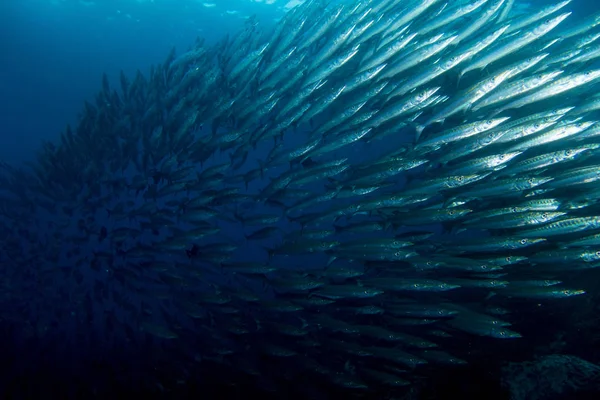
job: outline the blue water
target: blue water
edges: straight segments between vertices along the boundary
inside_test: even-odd
[[[217,7],[209,8],[194,0],[170,0],[142,1],[131,0],[86,2],[81,1],[7,0],[0,3],[0,51],[2,55],[0,66],[0,119],[3,133],[0,142],[0,159],[13,162],[29,159],[38,147],[41,140],[54,140],[67,124],[74,122],[84,100],[92,98],[99,86],[102,74],[106,73],[112,81],[117,79],[121,70],[132,77],[137,69],[147,73],[151,64],[162,62],[173,46],[183,53],[199,36],[211,43],[238,31],[249,16],[256,15],[266,24],[271,24],[285,12],[276,4],[269,5],[247,1],[219,1]],[[226,12],[237,11],[235,15]]]
[[[133,78],[138,69],[146,74],[153,64],[162,63],[173,46],[182,54],[199,36],[211,44],[242,29],[248,18],[255,15],[264,27],[272,25],[286,13],[285,0],[269,4],[249,1],[141,0],[84,1],[70,0],[5,0],[0,3],[0,160],[16,165],[33,160],[43,141],[56,142],[67,124],[75,126],[85,100],[93,102],[102,82],[102,75],[106,74],[111,84],[118,88],[120,71]],[[114,315],[103,310],[87,326],[80,326],[64,317],[73,309],[72,304],[58,302],[48,308],[56,311],[62,326],[50,325],[50,333],[42,337],[21,335],[24,325],[5,322],[1,316],[18,314],[20,309],[26,309],[27,298],[44,297],[43,291],[52,289],[48,285],[62,286],[58,276],[47,282],[38,282],[14,302],[0,301],[0,317],[0,365],[6,372],[0,374],[0,399],[53,398],[77,399],[155,396],[159,398],[205,398],[210,399],[245,398],[263,394],[260,390],[269,379],[240,377],[224,366],[193,372],[207,375],[189,380],[174,392],[163,391],[160,381],[185,373],[178,361],[184,354],[188,356],[196,349],[188,347],[191,341],[179,348],[165,345],[158,340],[144,339],[131,348],[126,345],[128,334],[110,319],[124,316],[118,309]],[[591,345],[599,345],[598,337],[585,330],[599,327],[598,322],[580,325],[587,328],[573,328],[580,316],[589,316],[589,310],[579,311],[585,307],[597,303],[598,294],[593,292],[587,297],[565,305],[525,304],[518,326],[535,333],[537,342],[524,340],[516,344],[494,343],[495,348],[485,352],[486,340],[478,338],[456,344],[462,353],[475,348],[473,356],[511,354],[512,359],[523,359],[534,355],[538,343],[555,345],[581,355],[588,354],[588,360],[600,361],[600,350],[582,348],[576,343],[580,339]],[[465,398],[506,398],[492,372],[485,372],[485,362],[465,370],[445,372],[435,377],[431,398],[451,398],[458,393]],[[233,223],[223,226],[226,235],[234,238],[242,247],[239,254],[257,259],[265,258],[264,250],[247,244],[238,226]],[[578,18],[598,9],[597,4],[589,0],[574,2],[571,8]],[[242,383],[234,389],[226,385],[209,385],[212,379]],[[50,230],[41,223],[28,229],[41,235]],[[306,267],[302,258],[289,261],[289,268]],[[84,244],[78,251],[98,251],[107,249]],[[538,327],[552,325],[552,332],[563,332],[561,338]],[[255,158],[265,157],[269,148],[256,149]],[[280,392],[274,398],[293,398],[297,394]],[[228,157],[209,160],[212,165],[228,161]],[[384,150],[385,145],[380,144],[368,149],[373,152]],[[272,365],[265,369],[294,368],[289,365]],[[153,362],[157,359],[172,361],[159,367]],[[264,289],[252,282],[247,288],[259,291]],[[319,394],[325,398],[337,398],[337,393]],[[81,278],[92,281],[97,276],[92,273]],[[531,324],[527,317],[536,314],[536,324]],[[231,343],[237,350],[243,351],[243,344]],[[255,182],[249,185],[250,192],[258,189]],[[64,252],[76,251],[70,243]],[[102,224],[104,216],[97,215],[98,223]],[[214,3],[216,7],[207,7],[202,3]],[[550,4],[540,0],[531,4]],[[76,235],[75,229],[66,234]]]

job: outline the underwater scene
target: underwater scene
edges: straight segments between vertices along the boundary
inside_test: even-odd
[[[5,0],[0,5],[0,363],[0,399],[371,399],[426,400],[436,399],[535,400],[600,399],[600,3],[593,0]]]

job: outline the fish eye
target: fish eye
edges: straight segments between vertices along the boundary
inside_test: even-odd
[[[512,258],[512,256],[507,256],[506,258],[505,256],[505,261],[510,262]]]
[[[512,207],[511,210],[511,212],[518,212],[518,208],[516,207]]]
[[[462,182],[464,178],[462,176],[458,176],[460,177],[457,177],[457,180],[460,182]]]
[[[500,160],[503,160],[505,156],[504,154],[501,154],[499,157]]]
[[[534,128],[537,129],[539,128],[539,124],[537,122],[535,125],[534,123]]]
[[[600,258],[600,251],[596,251],[595,253],[596,257]]]
[[[572,150],[568,149],[570,150],[566,150],[565,154],[568,156],[569,156],[573,153]]]
[[[590,75],[590,71],[586,71],[584,74],[585,76],[589,76]]]
[[[450,216],[454,215],[455,212],[453,210],[449,210],[448,213]]]
[[[520,242],[522,245],[528,244],[527,243],[527,239],[523,238],[525,239],[521,239]]]
[[[529,180],[528,178],[528,183],[533,184],[535,183],[535,179],[534,178],[530,178]]]
[[[492,120],[488,120],[487,123],[487,124],[491,124],[494,122]]]
[[[543,219],[545,219],[549,216],[548,215],[547,213],[543,213],[542,216]]]

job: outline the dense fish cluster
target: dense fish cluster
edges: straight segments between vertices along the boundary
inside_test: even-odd
[[[208,47],[198,40],[194,48],[130,79],[121,74],[119,89],[112,88],[106,75],[94,105],[87,102],[76,127],[65,130],[58,143],[45,143],[34,162],[22,168],[1,165],[1,301],[14,305],[0,317],[37,337],[98,327],[102,340],[133,344],[150,339],[162,350],[156,354],[157,369],[168,370],[171,378],[152,383],[167,391],[196,377],[190,372],[199,365],[210,365],[257,380],[268,391],[303,378],[303,390],[311,391],[307,382],[366,392],[384,387],[402,394],[431,370],[469,363],[469,354],[454,351],[453,343],[461,338],[516,339],[522,335],[511,323],[514,303],[550,301],[585,294],[586,287],[570,284],[571,273],[589,273],[600,264],[600,149],[599,98],[600,14],[575,24],[569,21],[569,0],[515,14],[512,0],[443,1],[439,0],[324,2],[314,0],[294,8],[268,33],[252,19],[241,33]],[[178,365],[166,364],[161,356],[178,355]]]

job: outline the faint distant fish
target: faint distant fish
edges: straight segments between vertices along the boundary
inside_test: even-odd
[[[188,258],[192,258],[196,256],[200,253],[200,248],[198,245],[194,244],[191,249],[186,249],[185,251]]]

